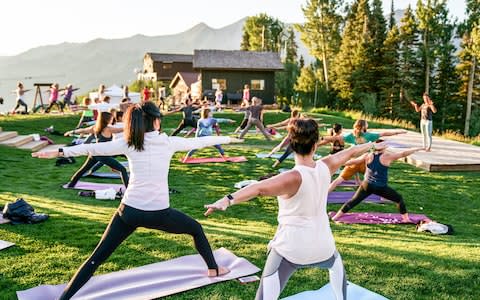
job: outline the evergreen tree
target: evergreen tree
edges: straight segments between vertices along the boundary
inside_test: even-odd
[[[295,91],[299,94],[299,99],[302,103],[296,103],[304,106],[310,106],[313,102],[313,98],[315,90],[316,81],[317,81],[315,74],[314,67],[311,65],[304,67],[300,70],[300,73],[294,86]]]
[[[367,71],[372,68],[369,66],[371,54],[368,52],[372,49],[370,46],[372,41],[369,24],[370,12],[367,0],[356,0],[352,5],[348,13],[339,52],[335,58],[333,71],[335,77],[332,85],[338,92],[339,97],[343,100],[340,106],[342,108],[362,108],[360,101],[354,101],[361,99],[363,94],[372,92],[371,88],[374,83],[370,72]]]
[[[413,120],[409,101],[412,100],[412,96],[421,94],[423,89],[423,85],[419,86],[418,79],[421,74],[420,64],[416,55],[416,50],[418,47],[418,31],[417,22],[410,6],[408,6],[401,20],[399,30],[399,46],[398,50],[399,64],[399,102],[396,108],[397,112],[396,114],[401,118],[411,121]]]
[[[330,63],[338,51],[340,43],[340,26],[342,19],[338,11],[343,0],[307,0],[306,6],[302,8],[306,21],[303,25],[298,26],[298,29],[301,34],[301,39],[307,47],[312,55],[318,60],[322,62],[323,77],[325,86],[328,92],[330,85]]]
[[[282,36],[283,28],[283,24],[278,20],[263,13],[256,16],[248,17],[244,24],[241,45],[241,50],[252,51],[268,51],[279,52],[282,44],[283,44]]]
[[[479,48],[480,42],[480,38],[478,32],[478,26],[480,26],[480,3],[476,0],[466,0],[466,19],[459,27],[459,33],[462,38],[462,51],[459,52],[460,63],[457,69],[462,77],[462,83],[460,91],[460,95],[466,98],[465,118],[464,131],[464,135],[478,134],[480,132],[480,128],[473,130],[471,130],[472,103],[475,103],[476,94],[478,91],[477,84],[479,76],[475,76],[478,68],[478,62],[480,59],[480,52]]]
[[[458,78],[455,73],[455,66],[457,62],[455,56],[456,47],[452,44],[456,26],[450,19],[448,15],[448,10],[445,4],[439,6],[436,13],[436,18],[441,30],[436,38],[437,42],[436,49],[436,55],[438,58],[438,64],[435,71],[433,81],[434,95],[436,99],[436,106],[438,111],[435,115],[440,121],[440,130],[460,128],[461,124],[458,124],[459,117],[462,113],[461,105],[458,101],[457,93],[459,86]]]
[[[278,92],[277,94],[279,102],[284,103],[291,103],[291,100],[295,92],[294,89],[294,85],[296,81],[299,74],[299,67],[297,63],[297,52],[298,46],[295,40],[295,33],[292,27],[288,27],[286,35],[285,48],[284,66],[284,70],[277,73],[275,77],[276,85]]]
[[[382,97],[383,101],[380,112],[388,114],[393,119],[398,117],[395,105],[397,105],[399,101],[399,94],[398,92],[400,88],[399,83],[399,73],[400,71],[398,51],[400,43],[400,33],[397,25],[393,25],[393,26],[388,33],[384,43],[383,54],[384,52],[383,61],[383,71],[382,69],[383,77],[379,81],[379,85],[381,89]]]

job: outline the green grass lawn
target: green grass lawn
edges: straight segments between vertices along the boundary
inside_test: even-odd
[[[416,233],[414,226],[358,225],[331,225],[338,248],[343,258],[349,280],[392,299],[480,299],[480,220],[480,172],[444,173],[429,173],[397,161],[390,169],[390,184],[403,195],[410,212],[423,213],[440,222],[454,225],[455,234],[451,236],[434,236]],[[16,299],[15,292],[43,284],[57,284],[67,282],[78,267],[94,248],[116,208],[119,201],[102,201],[79,197],[77,191],[60,189],[85,159],[80,157],[75,165],[55,167],[54,160],[32,159],[29,151],[0,147],[0,206],[19,197],[25,198],[39,213],[49,213],[50,219],[44,223],[33,225],[0,225],[0,239],[17,243],[14,247],[0,251],[0,299]],[[170,186],[182,192],[171,196],[171,206],[181,210],[195,218],[202,224],[213,248],[225,247],[263,269],[266,257],[266,245],[275,232],[277,207],[276,199],[268,197],[258,198],[207,218],[203,216],[203,205],[212,202],[233,190],[233,183],[246,179],[254,179],[271,172],[272,160],[255,158],[254,153],[273,147],[278,141],[266,142],[261,135],[247,135],[245,145],[233,145],[226,147],[228,155],[245,155],[250,160],[246,163],[227,164],[183,165],[177,161],[184,153],[178,153],[172,161],[170,173]],[[141,229],[128,238],[99,269],[96,274],[102,274],[196,253],[191,238],[187,236],[167,234],[157,231]],[[0,126],[5,130],[17,130],[20,134],[39,133],[52,124],[60,131],[71,130],[78,120],[77,116],[33,116],[0,117]],[[243,285],[234,280],[171,296],[166,299],[253,299],[258,283]],[[317,289],[328,282],[328,272],[324,270],[305,269],[294,274],[283,293],[282,298],[305,290]],[[395,205],[361,204],[354,211],[371,211],[396,212]],[[324,123],[339,122],[350,129],[354,120],[321,114]],[[179,115],[165,117],[163,127],[170,129],[178,125]],[[288,114],[266,113],[266,124],[285,119]],[[196,156],[208,156],[217,155],[216,149],[197,151]],[[222,114],[221,116],[241,120],[242,114]],[[69,142],[69,138],[50,136],[58,143]],[[233,131],[235,126],[221,124],[223,132]],[[293,161],[285,161],[284,167],[293,167]],[[337,210],[339,205],[329,205],[329,210]],[[322,148],[319,153],[326,154],[329,148]]]

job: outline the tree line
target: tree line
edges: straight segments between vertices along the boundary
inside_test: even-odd
[[[388,17],[384,16],[381,0],[307,0],[302,8],[306,21],[302,24],[287,25],[265,14],[249,17],[244,25],[241,46],[241,50],[281,52],[285,70],[276,75],[277,101],[310,107],[326,106],[341,110],[360,110],[369,115],[412,121],[418,120],[418,115],[413,112],[410,101],[420,103],[424,92],[428,93],[435,103],[438,111],[433,117],[439,131],[451,130],[469,136],[480,135],[480,69],[478,65],[480,58],[480,0],[466,0],[465,20],[460,22],[450,16],[446,0],[418,0],[415,7],[408,6],[398,24],[395,20],[394,0]],[[300,38],[315,60],[307,65],[303,57],[298,57],[295,31],[299,33]]]

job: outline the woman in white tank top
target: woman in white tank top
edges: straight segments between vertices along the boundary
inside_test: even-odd
[[[330,280],[337,299],[346,299],[346,282],[344,268],[339,254],[336,249],[327,214],[327,197],[331,176],[338,168],[353,156],[359,155],[372,147],[371,143],[355,146],[324,158],[315,162],[313,158],[319,137],[317,124],[314,120],[300,118],[291,122],[288,127],[288,131],[291,138],[291,145],[295,154],[295,166],[292,170],[263,181],[250,185],[207,206],[206,216],[217,210],[226,210],[229,206],[249,200],[257,196],[277,196],[279,205],[277,232],[268,247],[270,251],[265,266],[256,299],[277,299],[291,275],[296,269],[304,267],[314,267],[329,268]]]

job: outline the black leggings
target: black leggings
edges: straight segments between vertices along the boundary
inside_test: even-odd
[[[341,210],[344,214],[354,207],[370,195],[375,194],[387,199],[396,203],[400,213],[403,214],[407,213],[406,207],[403,199],[401,195],[393,189],[388,186],[377,186],[366,181],[364,181],[358,188],[352,199],[351,199],[341,207]]]
[[[246,125],[247,127],[248,122],[248,118],[244,118],[241,123],[239,127],[241,128],[239,129],[243,129],[241,130],[245,129]]]
[[[52,108],[55,104],[56,105],[58,110],[62,112],[63,112],[63,107],[61,103],[57,100],[58,101],[50,102],[50,103],[48,107],[46,108],[45,113],[49,113],[49,112]]]
[[[122,204],[121,203],[106,229],[100,241],[89,258],[84,262],[70,281],[59,299],[62,300],[69,299],[89,280],[96,270],[113,252],[125,239],[139,227],[161,230],[169,233],[182,234],[190,234],[194,239],[195,247],[206,263],[209,269],[216,269],[217,267],[211,248],[201,226],[197,221],[185,214],[177,210],[170,208],[154,211],[144,211]]]
[[[281,163],[289,156],[294,152],[290,144],[289,144],[280,158],[278,159],[279,163]]]
[[[178,134],[181,130],[188,126],[190,126],[194,128],[197,128],[197,124],[196,120],[192,119],[182,119],[182,120],[179,125],[171,135],[174,136]]]
[[[129,177],[126,168],[115,159],[111,157],[107,156],[89,156],[85,162],[82,166],[72,177],[68,186],[73,188],[80,179],[87,171],[91,169],[99,162],[112,168],[120,172],[121,172],[121,179],[126,188],[128,185]]]
[[[20,106],[24,106],[25,112],[26,114],[28,111],[28,107],[26,103],[21,99],[17,99],[17,101],[16,105],[14,109],[14,111],[18,111],[17,110]]]

